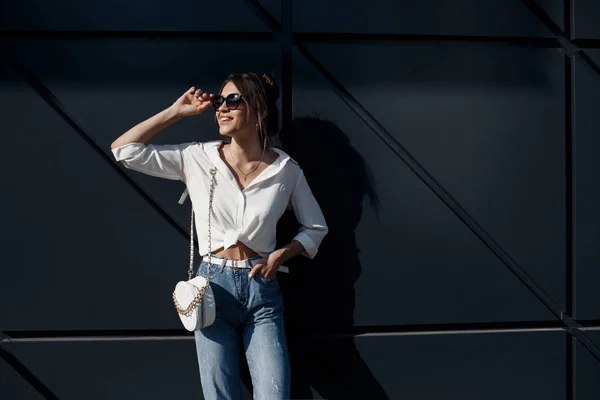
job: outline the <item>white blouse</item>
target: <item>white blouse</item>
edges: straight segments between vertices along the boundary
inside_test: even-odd
[[[328,230],[324,217],[299,165],[284,151],[273,148],[280,156],[265,169],[242,191],[232,173],[220,156],[218,151],[222,140],[204,143],[193,142],[175,145],[158,145],[138,143],[131,143],[111,150],[115,159],[126,167],[152,176],[174,180],[180,180],[185,183],[193,205],[200,255],[208,255],[208,203],[211,180],[210,169],[217,168],[211,223],[212,251],[222,247],[226,249],[240,241],[262,257],[275,250],[276,244],[276,224],[286,209],[292,209],[301,227],[294,239],[302,244],[305,250],[302,254],[311,259],[315,256],[322,241]]]

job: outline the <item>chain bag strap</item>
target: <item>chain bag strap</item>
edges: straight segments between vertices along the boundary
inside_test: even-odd
[[[205,278],[205,283],[198,290],[198,291],[192,300],[186,308],[181,307],[177,299],[177,287],[172,296],[175,307],[182,321],[184,317],[189,318],[193,316],[194,311],[200,312],[199,307],[206,292],[209,288],[210,278],[210,271],[211,263],[209,259],[207,274]],[[208,257],[212,254],[211,224],[212,210],[212,206],[216,181],[216,168],[210,169],[211,183],[209,196],[208,215]],[[190,223],[190,260],[188,272],[188,284],[193,285],[192,281],[193,277],[194,253],[194,210],[192,205]]]
[[[216,168],[212,168],[210,171],[211,177],[211,184],[209,196],[208,215],[208,256],[210,256],[212,252],[211,245],[211,223],[212,205],[214,196]],[[191,214],[190,231],[190,262],[188,272],[188,279],[191,280],[193,275],[194,249],[193,245],[194,241],[194,211],[192,206]],[[211,263],[209,262],[207,274],[206,279],[209,280],[210,274],[210,269]]]

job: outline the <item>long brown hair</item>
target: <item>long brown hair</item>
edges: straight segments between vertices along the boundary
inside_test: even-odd
[[[279,129],[279,115],[276,103],[280,95],[279,88],[274,78],[271,74],[267,73],[261,75],[251,72],[243,73],[232,73],[228,75],[221,87],[221,91],[228,82],[232,82],[237,87],[248,106],[247,113],[256,112],[259,139],[264,149],[269,149],[272,145],[270,138],[278,133]]]

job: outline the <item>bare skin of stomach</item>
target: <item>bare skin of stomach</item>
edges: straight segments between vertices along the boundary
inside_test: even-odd
[[[212,254],[229,259],[234,260],[242,260],[254,257],[259,255],[251,249],[240,241],[239,240],[236,244],[224,250],[222,247],[212,252]]]

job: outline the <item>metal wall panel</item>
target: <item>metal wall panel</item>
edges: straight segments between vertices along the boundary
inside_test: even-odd
[[[576,297],[576,317],[582,319],[600,318],[600,262],[600,212],[597,207],[600,202],[600,188],[598,184],[598,170],[600,166],[598,159],[598,152],[600,148],[600,138],[597,128],[600,122],[598,111],[598,105],[600,101],[600,77],[591,70],[579,57],[575,59],[575,109],[576,195]],[[600,61],[600,50],[585,50],[596,62]]]
[[[565,337],[563,332],[520,333],[378,337],[361,337],[342,346],[343,340],[312,342],[305,347],[306,364],[301,364],[304,380],[313,383],[316,391],[324,398],[396,399],[407,398],[418,400],[449,399],[564,399],[566,386],[564,372],[565,353],[564,349]],[[364,364],[368,365],[371,371],[365,370]],[[381,394],[382,388],[387,394]]]
[[[495,84],[494,76],[482,74],[473,78],[478,83],[449,83],[445,88],[439,75],[448,69],[444,58],[436,59],[433,52],[426,49],[388,47],[365,54],[366,48],[326,48],[318,53],[345,85],[414,156],[426,166],[497,239],[559,301],[564,302],[564,247],[562,239],[564,205],[563,174],[560,162],[563,153],[561,87],[548,82],[528,85],[513,66],[513,89],[505,82]],[[360,219],[355,232],[362,271],[357,287],[357,323],[363,325],[544,319],[550,317],[541,304],[406,166],[384,143],[343,104],[301,57],[295,57],[294,117],[316,116],[336,124],[340,130],[301,130],[289,150],[308,172],[311,184],[335,222],[343,219],[354,205],[338,208],[341,202],[365,204],[352,218]],[[380,207],[370,207],[368,196],[356,199],[345,196],[355,185],[362,186],[362,180],[370,180]],[[343,263],[336,265],[335,253],[345,246],[338,244],[338,249],[331,249],[331,278],[358,273]],[[518,55],[507,50],[499,54],[484,50],[474,54],[478,59],[494,57],[515,63]],[[352,152],[359,153],[366,166],[350,163]],[[430,57],[431,73],[419,69],[424,57]],[[347,70],[340,64],[354,56],[358,61]],[[397,69],[375,67],[384,58]],[[550,71],[560,83],[560,68],[550,65]],[[408,71],[420,71],[420,81],[413,82]],[[551,54],[542,53],[539,62],[542,66],[547,58],[556,61]],[[402,306],[386,308],[391,296]],[[336,148],[336,157],[328,160],[327,151]],[[373,68],[358,71],[363,62]],[[426,76],[432,76],[433,83],[426,84]]]
[[[51,3],[38,0],[26,0],[17,2],[3,2],[0,8],[0,29],[21,30],[78,30],[86,31],[103,30],[116,30],[133,32],[145,30],[152,31],[267,31],[268,29],[245,5],[243,0],[229,1],[224,9],[223,3],[211,1],[183,1],[175,3],[164,0],[143,3],[114,1],[102,1],[94,0],[83,2],[72,0],[58,0]]]
[[[6,148],[11,148],[4,159],[11,168],[4,181],[13,192],[11,198],[3,197],[3,206],[11,211],[4,219],[5,229],[10,232],[2,257],[4,278],[0,280],[0,310],[2,330],[37,330],[162,328],[178,326],[179,322],[170,302],[173,282],[186,276],[188,248],[187,240],[162,218],[89,146],[34,93],[20,82],[2,87],[0,103],[5,110],[10,110],[3,119]],[[23,296],[24,291],[32,295]]]
[[[464,35],[529,36],[547,37],[552,35],[527,9],[519,0],[494,0],[490,1],[464,0],[450,2],[443,0],[434,0],[403,2],[394,2],[386,0],[372,0],[368,2],[349,2],[342,0],[330,0],[326,2],[315,0],[293,1],[293,25],[295,31],[312,32],[341,32],[423,34]],[[545,5],[554,10],[553,14],[560,16],[559,5],[546,0]]]
[[[0,399],[41,400],[45,398],[40,394],[28,383],[10,366],[4,360],[0,359]]]
[[[136,124],[169,106],[192,85],[211,92],[218,91],[222,82],[230,71],[243,70],[277,72],[277,48],[271,43],[212,42],[177,40],[151,41],[137,40],[91,41],[53,41],[31,42],[15,47],[15,53],[48,87],[71,116],[104,151],[110,151],[110,145],[117,137]],[[135,172],[127,171],[129,175],[159,202],[160,206],[173,216],[184,231],[189,231],[189,202],[182,207],[177,202],[185,187],[183,183],[160,179]],[[155,137],[152,142],[163,144],[215,140],[220,138],[213,112],[207,112],[195,117],[183,119]]]
[[[50,5],[30,0],[0,6],[1,61],[0,88],[5,156],[0,158],[8,190],[0,202],[6,213],[0,287],[0,397],[36,398],[24,385],[23,375],[47,398],[159,398],[198,395],[200,388],[192,340],[181,328],[169,299],[173,282],[183,277],[187,254],[188,206],[176,205],[184,185],[117,168],[109,152],[110,142],[126,129],[166,107],[192,84],[216,91],[226,72],[247,70],[275,72],[284,89],[282,105],[289,108],[293,89],[293,115],[282,113],[287,129],[280,142],[302,166],[332,228],[314,262],[299,257],[289,263],[293,272],[281,277],[294,369],[294,398],[494,398],[595,399],[599,396],[600,336],[591,327],[583,338],[578,328],[598,326],[598,191],[595,186],[597,141],[595,132],[600,56],[597,50],[580,51],[575,46],[598,48],[597,23],[600,10],[593,1],[526,0],[397,2],[374,0],[368,3],[332,1],[238,0],[232,3],[154,3],[134,8],[127,4],[55,2]],[[213,122],[209,114],[179,122],[154,142],[171,143],[219,138]],[[280,224],[280,241],[288,240],[298,227],[289,213]],[[6,348],[30,371],[8,367]],[[122,304],[139,310],[132,315]]]
[[[259,0],[258,2],[261,6],[265,8],[268,13],[278,21],[281,22],[281,18],[282,6],[281,8],[282,1],[280,0]]]
[[[600,38],[600,27],[598,23],[598,17],[600,14],[600,3],[595,0],[578,0],[573,1],[574,5],[575,17],[576,24],[574,24],[575,32],[574,38]]]
[[[592,357],[587,349],[586,349],[579,342],[576,347],[576,388],[575,386],[577,400],[594,400],[600,398],[600,362]],[[586,334],[598,344],[600,344],[600,332],[595,331],[593,332],[586,332]]]
[[[192,393],[199,394],[194,398],[202,398],[194,345],[192,340],[172,341],[70,343],[42,343],[20,344],[11,346],[13,353],[62,400],[124,398],[149,399],[181,398]]]

